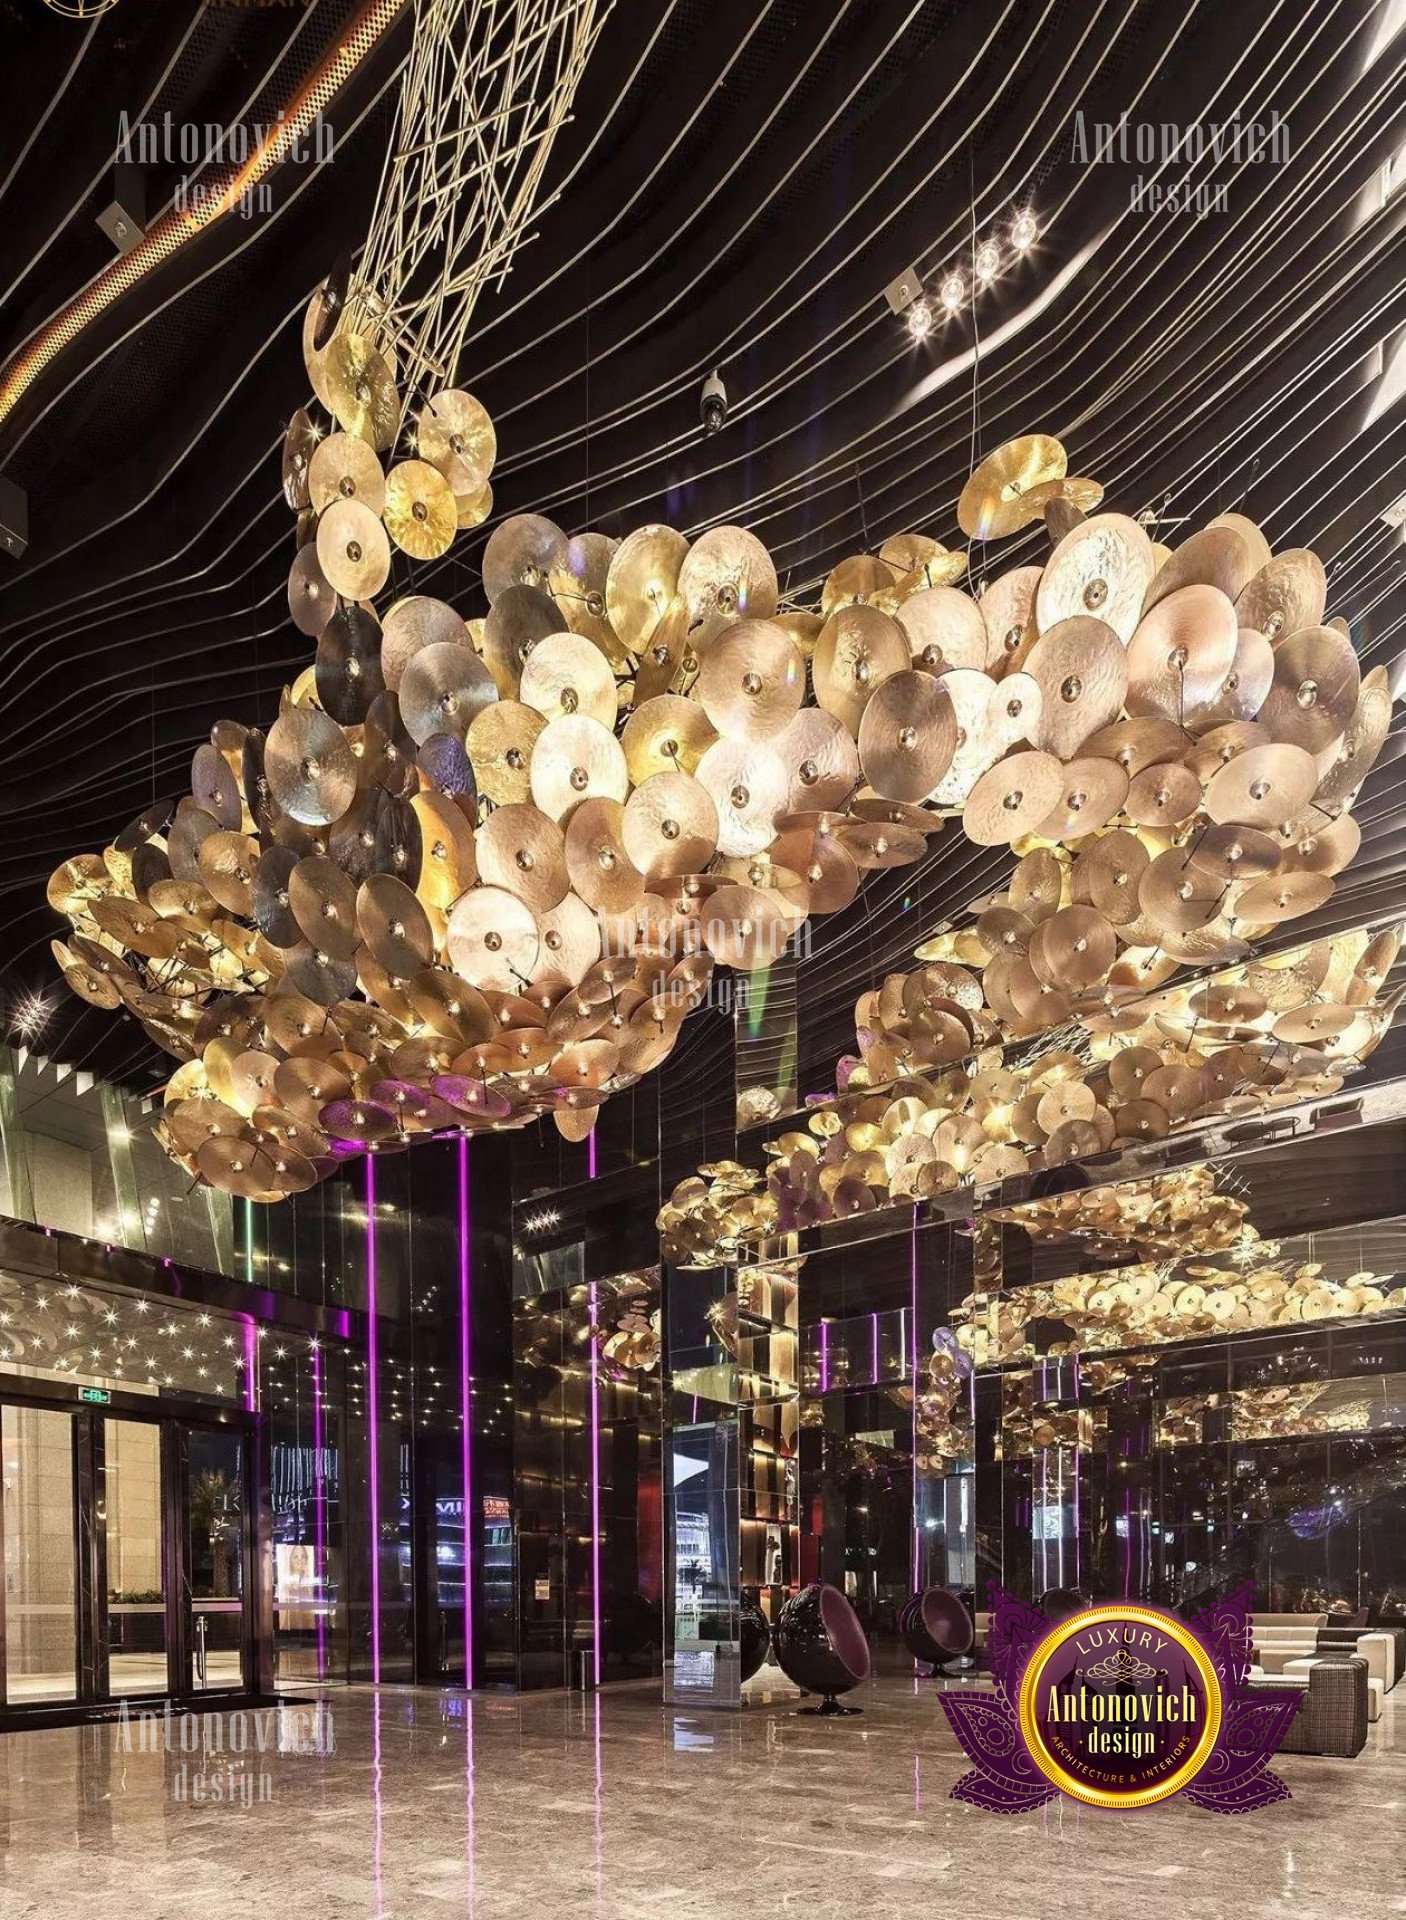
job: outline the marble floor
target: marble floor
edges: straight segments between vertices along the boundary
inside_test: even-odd
[[[431,1920],[438,1914],[506,1920],[529,1916],[699,1920],[795,1913],[807,1920],[886,1920],[948,1912],[1028,1920],[1075,1912],[1080,1920],[1221,1920],[1345,1920],[1406,1913],[1400,1840],[1406,1808],[1406,1700],[1388,1707],[1356,1762],[1285,1755],[1278,1764],[1293,1801],[1230,1820],[1175,1803],[1136,1815],[1107,1815],[1059,1801],[1034,1818],[997,1819],[946,1798],[965,1764],[926,1685],[886,1676],[858,1692],[863,1717],[821,1723],[778,1709],[710,1716],[663,1708],[655,1685],[610,1689],[595,1697],[459,1695],[392,1689],[329,1692],[320,1731],[312,1707],[251,1710],[221,1728],[227,1746],[242,1738],[244,1755],[182,1753],[178,1722],[165,1752],[161,1730],[105,1727],[0,1734],[0,1916],[5,1920],[287,1920],[306,1911],[333,1920]]]

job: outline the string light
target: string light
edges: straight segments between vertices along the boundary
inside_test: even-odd
[[[973,265],[975,277],[980,286],[985,287],[991,283],[999,272],[1001,264],[1001,254],[999,245],[993,237],[989,237],[980,243],[974,254]]]
[[[906,321],[910,334],[916,340],[922,340],[931,333],[935,317],[931,306],[926,298],[919,298],[913,302],[907,311]]]
[[[28,989],[16,997],[11,1023],[13,1032],[26,1042],[37,1038],[47,1024],[53,1009],[51,1003],[44,994]]]

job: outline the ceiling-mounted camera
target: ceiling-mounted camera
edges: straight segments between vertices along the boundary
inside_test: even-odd
[[[718,431],[727,420],[728,400],[726,388],[719,373],[715,370],[704,383],[700,401],[700,413],[705,432],[710,434]]]

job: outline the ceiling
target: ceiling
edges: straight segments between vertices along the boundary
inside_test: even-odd
[[[1053,431],[1123,511],[1159,513],[1159,538],[1235,505],[1262,521],[1275,547],[1312,543],[1330,565],[1330,611],[1348,614],[1364,665],[1401,652],[1403,545],[1381,515],[1406,492],[1403,214],[1396,185],[1406,74],[1402,0],[1238,0],[1231,34],[1224,5],[1007,0],[988,9],[911,0],[632,0],[612,10],[550,165],[539,214],[504,283],[481,298],[460,380],[486,403],[497,425],[496,512],[547,511],[569,530],[742,520],[770,546],[788,594],[803,601],[838,559],[907,526],[956,542],[954,502],[974,459],[1018,431]],[[184,788],[191,754],[220,715],[266,724],[311,650],[285,611],[292,528],[276,480],[283,422],[307,396],[299,346],[300,311],[340,250],[364,238],[389,137],[409,13],[374,38],[327,112],[336,148],[324,164],[287,164],[269,178],[268,204],[205,227],[104,306],[91,289],[117,256],[99,226],[122,122],[267,123],[357,26],[361,0],[251,6],[120,0],[92,21],[63,18],[35,0],[0,0],[9,56],[0,75],[0,216],[7,232],[0,304],[0,472],[27,492],[32,544],[21,562],[0,554],[0,808],[0,989],[7,1026],[28,994],[47,993],[51,1010],[37,1047],[113,1078],[151,1086],[163,1070],[139,1029],[67,997],[50,956],[46,876],[68,854],[100,847],[152,798]],[[877,878],[849,913],[815,926],[806,1002],[815,1059],[841,1052],[855,994],[912,952],[915,920],[956,911],[1000,871],[951,831],[918,869]],[[1125,113],[1131,128],[1281,121],[1276,158],[1208,157],[1190,178],[1226,193],[1204,215],[1130,205],[1137,180],[1175,181],[1182,167],[1084,158]],[[884,303],[884,285],[910,265],[936,278],[1028,204],[1040,237],[967,307],[917,343]],[[1389,750],[1359,806],[1363,853],[1326,915],[1346,924],[1379,904],[1404,906]],[[482,612],[477,566],[486,529],[434,564],[402,564],[396,580]],[[972,552],[972,573],[1040,557],[1042,531]],[[721,433],[701,432],[699,386],[718,367],[732,402]],[[176,156],[146,178],[146,218],[159,216],[187,170]]]

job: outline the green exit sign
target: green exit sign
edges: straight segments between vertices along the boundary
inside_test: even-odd
[[[85,1386],[79,1388],[79,1400],[84,1403],[100,1405],[105,1405],[111,1402],[111,1391],[102,1388]]]

